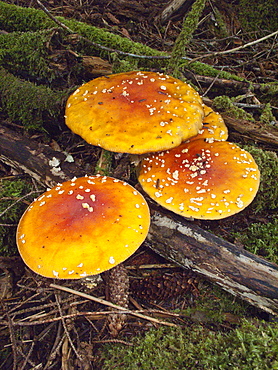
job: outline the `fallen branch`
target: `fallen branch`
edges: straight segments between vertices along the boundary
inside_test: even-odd
[[[177,15],[181,15],[187,12],[187,11],[194,1],[190,0],[191,1],[185,0],[172,0],[162,11],[158,16],[157,19],[162,23],[160,24],[165,24],[170,18],[174,18]]]
[[[19,173],[23,172],[28,174],[43,186],[51,187],[59,182],[63,182],[69,180],[74,176],[78,177],[84,175],[84,171],[75,164],[68,161],[68,157],[66,153],[53,150],[49,145],[40,144],[2,126],[0,126],[0,160],[4,163],[10,166]]]
[[[240,134],[244,134],[248,136],[248,137],[256,142],[260,142],[261,143],[275,146],[277,149],[278,141],[278,127],[276,126],[267,125],[262,123],[256,122],[252,122],[245,120],[241,119],[237,119],[230,117],[223,113],[223,118],[227,126]]]
[[[278,266],[240,248],[204,230],[183,218],[177,217],[167,210],[157,207],[150,203],[152,214],[152,221],[150,231],[146,242],[148,246],[168,260],[185,268],[190,268],[205,278],[219,285],[225,290],[255,306],[275,315],[278,315]],[[73,164],[62,163],[60,172],[53,173],[49,164],[53,157],[53,150],[46,145],[41,145],[3,127],[0,130],[0,160],[18,170],[26,172],[43,184],[50,186],[80,174],[80,169]],[[62,153],[55,152],[55,157],[66,156]]]
[[[183,220],[174,220],[165,209],[161,209],[153,213],[151,227],[147,239],[147,245],[156,252],[168,260],[173,262],[184,268],[189,268],[211,281],[217,284],[230,293],[274,315],[278,315],[278,266],[265,260],[210,233],[203,230],[189,221]]]

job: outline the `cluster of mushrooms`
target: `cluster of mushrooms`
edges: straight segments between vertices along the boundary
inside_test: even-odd
[[[66,125],[90,144],[101,147],[109,151],[140,155],[141,160],[138,180],[145,192],[160,205],[185,217],[211,220],[225,218],[242,210],[250,204],[258,191],[260,176],[258,168],[250,153],[227,141],[228,131],[221,116],[203,103],[201,97],[190,85],[163,73],[134,71],[100,77],[82,85],[68,98],[65,115]],[[54,187],[38,197],[27,209],[20,220],[17,231],[17,245],[24,261],[34,272],[47,277],[65,279],[76,279],[100,273],[114,267],[131,256],[146,238],[150,224],[150,213],[146,200],[134,187],[116,178],[95,175],[76,178]]]

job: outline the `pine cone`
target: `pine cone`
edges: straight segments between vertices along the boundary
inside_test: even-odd
[[[188,271],[165,273],[159,272],[155,272],[148,276],[144,278],[134,279],[131,284],[131,292],[139,298],[147,300],[152,302],[157,301],[161,301],[168,300],[172,298],[178,297],[190,292],[196,292],[196,284],[198,283],[198,279],[196,275],[192,271],[188,270]]]

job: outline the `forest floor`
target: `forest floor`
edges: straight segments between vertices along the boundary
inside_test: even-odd
[[[2,293],[3,300],[2,311],[8,316],[8,323],[0,334],[0,341],[5,343],[5,359],[0,369],[26,370],[31,369],[102,369],[101,347],[108,343],[121,343],[127,347],[131,345],[132,338],[149,330],[151,323],[129,316],[126,324],[116,339],[111,337],[107,325],[108,309],[83,297],[55,291],[49,287],[48,279],[40,277],[24,267],[18,256],[9,256],[10,260],[4,268],[1,287],[5,286],[11,291]],[[151,310],[156,310],[159,318],[189,327],[196,324],[221,332],[227,332],[234,329],[243,317],[263,319],[270,321],[272,317],[263,311],[231,297],[201,278],[172,265],[144,246],[128,261],[131,289],[130,306],[151,315]],[[238,47],[269,34],[269,30],[244,31],[238,15],[238,2],[217,1],[217,8],[213,1],[207,3],[192,40],[186,51],[186,57],[193,59],[197,58],[220,71],[225,71],[259,85],[278,82],[277,39],[270,38],[234,53],[219,55],[213,53]],[[91,0],[48,0],[43,3],[53,15],[75,19],[106,30],[122,37],[148,46],[154,49],[170,53],[182,28],[183,20],[194,1],[188,1],[169,17],[161,20],[169,1],[149,0]],[[261,120],[263,108],[268,102],[272,109],[271,124],[276,128],[278,120],[278,98],[254,93],[239,83],[232,86],[225,79],[205,77],[201,79],[198,75],[185,68],[182,72],[185,77],[198,87],[200,95],[211,102],[218,95],[227,95],[231,98],[237,97],[236,103],[257,122]],[[276,216],[277,209],[266,210],[257,214],[251,209],[225,220],[217,221],[195,221],[197,225],[234,243],[243,244],[234,234],[248,228],[254,221],[266,224]],[[65,149],[71,147],[80,165],[91,169],[99,157],[98,147],[94,150],[66,131],[63,135],[54,133],[53,137],[46,139],[39,133],[32,136],[35,140],[46,141],[55,148]],[[101,298],[106,296],[104,280],[95,285],[90,282],[80,281],[64,285]],[[229,139],[246,145],[254,142],[250,137],[231,129]],[[41,8],[34,0],[5,1],[19,6]],[[3,180],[15,176],[8,165],[0,165],[0,175]],[[278,153],[278,144],[259,142],[258,146],[264,150]],[[186,314],[174,319],[172,313],[187,310]],[[221,306],[221,318],[210,314]],[[140,271],[141,265],[156,266]],[[38,187],[28,178],[33,190]],[[16,327],[11,324],[16,319],[20,324]],[[15,129],[21,130],[21,126],[13,125]],[[25,198],[23,206],[29,204]],[[177,289],[169,288],[169,283]],[[73,86],[77,81],[70,81]],[[205,307],[203,312],[199,307]]]

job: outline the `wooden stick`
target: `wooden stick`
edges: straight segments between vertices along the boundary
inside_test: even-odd
[[[120,311],[124,313],[125,314],[129,314],[140,318],[146,320],[159,324],[173,327],[177,327],[178,326],[172,323],[159,320],[149,316],[144,315],[114,304],[110,302],[100,298],[81,292],[74,290],[70,288],[55,284],[50,284],[50,287],[71,293],[96,302],[107,306]]]

